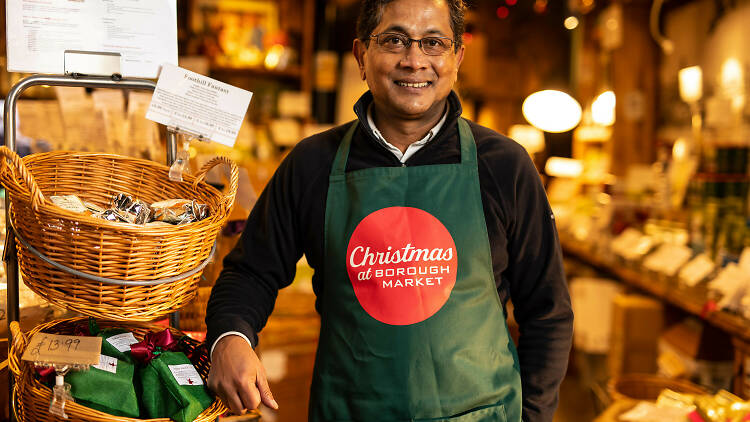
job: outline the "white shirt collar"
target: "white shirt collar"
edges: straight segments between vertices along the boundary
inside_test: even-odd
[[[418,141],[413,143],[407,147],[406,151],[402,153],[400,149],[388,142],[382,135],[375,125],[372,115],[373,104],[370,104],[367,111],[367,120],[372,132],[376,139],[395,155],[398,160],[402,163],[406,162],[410,157],[430,141],[440,130],[446,121],[448,116],[448,108],[447,106],[442,118],[426,135],[426,136]]]

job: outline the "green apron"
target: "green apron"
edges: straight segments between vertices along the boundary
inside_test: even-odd
[[[407,167],[383,167],[344,172],[356,121],[342,140],[332,167],[326,204],[324,282],[321,300],[322,325],[311,391],[309,420],[315,422],[477,421],[488,422],[521,421],[521,381],[516,349],[510,337],[495,283],[478,179],[476,145],[466,120],[458,119],[462,163]]]

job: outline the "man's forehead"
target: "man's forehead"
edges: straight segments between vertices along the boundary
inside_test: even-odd
[[[378,26],[378,32],[399,32],[411,35],[426,35],[430,34],[443,35],[448,35],[452,34],[450,9],[446,2],[442,0],[396,0],[385,5]]]

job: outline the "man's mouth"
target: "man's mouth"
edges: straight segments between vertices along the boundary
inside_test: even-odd
[[[402,87],[417,88],[424,88],[432,84],[433,83],[428,81],[424,82],[413,82],[399,81],[395,81],[396,84]]]

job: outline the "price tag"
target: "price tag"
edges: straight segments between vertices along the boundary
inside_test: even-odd
[[[232,147],[236,140],[252,96],[250,92],[170,64],[166,63],[162,66],[161,73],[146,116],[147,119],[191,133],[196,134],[204,138]]]
[[[95,365],[100,363],[101,337],[89,337],[58,335],[49,334],[40,332],[35,334],[31,339],[22,357],[22,360],[29,361],[47,363],[91,365]]]

